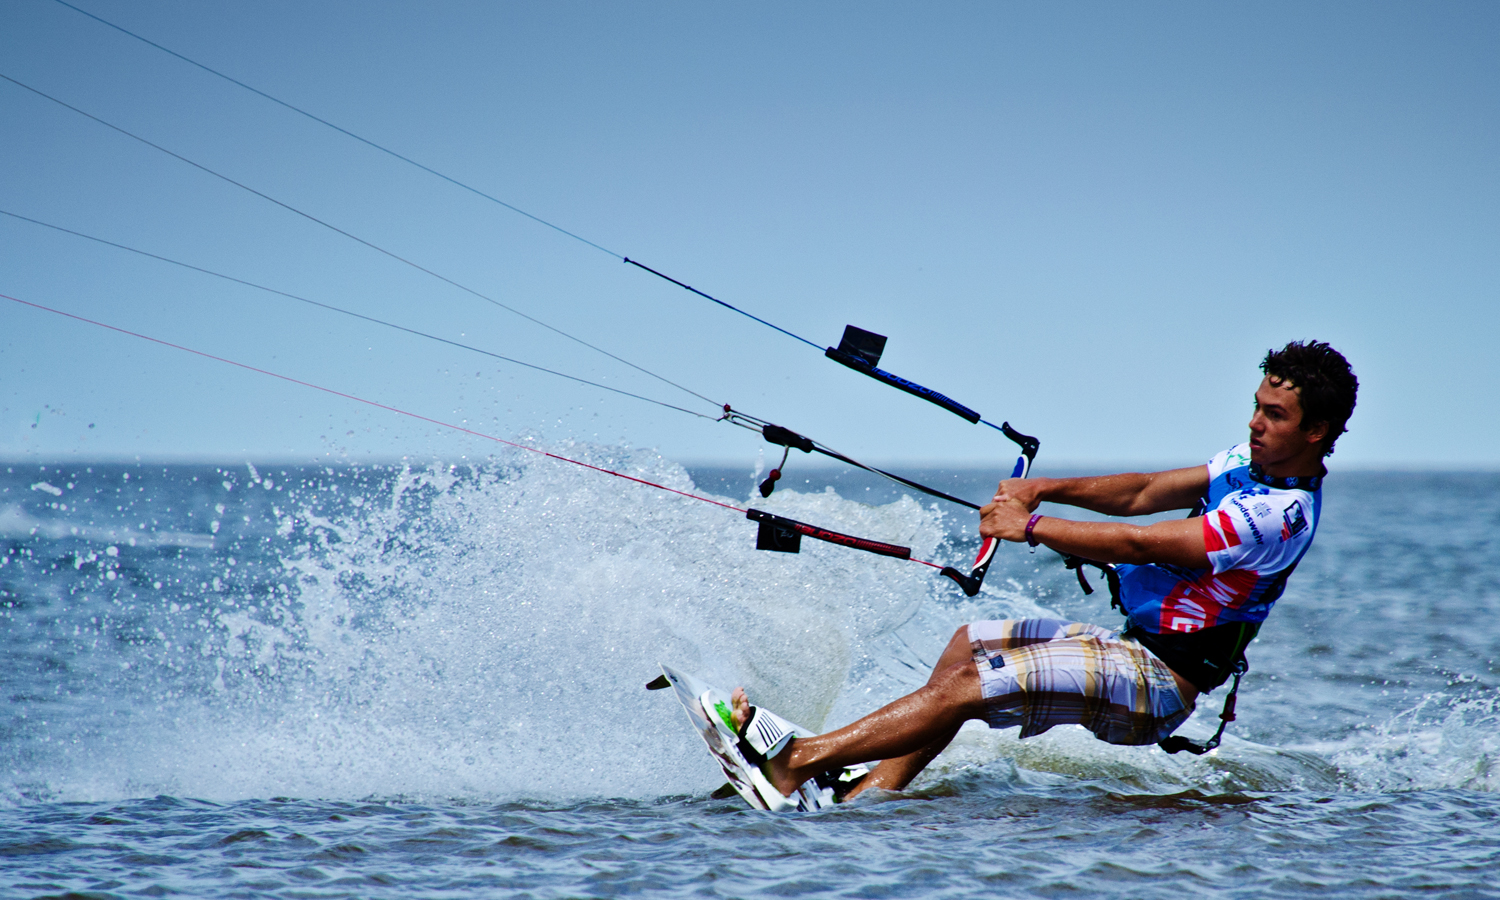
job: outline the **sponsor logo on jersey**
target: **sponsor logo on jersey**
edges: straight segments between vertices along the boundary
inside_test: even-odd
[[[1264,544],[1264,539],[1259,529],[1256,524],[1254,515],[1241,503],[1239,498],[1235,498],[1231,502],[1241,513],[1248,525],[1250,529],[1254,539],[1257,544]]]
[[[1287,541],[1307,528],[1307,520],[1301,502],[1296,502],[1283,513],[1283,525],[1280,536],[1282,541]]]

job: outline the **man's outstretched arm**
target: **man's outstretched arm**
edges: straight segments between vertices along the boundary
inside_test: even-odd
[[[1065,504],[1112,516],[1135,516],[1191,507],[1207,492],[1209,482],[1207,466],[1198,466],[1152,473],[1137,473],[1071,478],[1008,479],[1000,483],[999,494],[1016,499],[1033,512],[1042,501]]]
[[[1178,565],[1200,569],[1211,568],[1201,518],[1182,519],[1141,526],[1112,522],[1081,522],[1043,515],[1032,529],[1032,539],[1057,551],[1103,562],[1136,564],[1155,563]],[[1026,540],[1026,528],[1031,517],[1030,510],[1018,499],[1007,496],[1003,487],[996,500],[982,508],[981,536],[1019,542]]]

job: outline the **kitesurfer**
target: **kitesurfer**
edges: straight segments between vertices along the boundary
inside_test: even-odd
[[[1247,441],[1218,454],[1205,465],[1161,472],[1074,478],[1005,479],[981,514],[980,534],[1009,541],[1042,544],[1067,555],[1116,565],[1117,597],[1128,619],[1121,630],[1051,619],[980,621],[958,628],[924,687],[838,730],[814,737],[790,739],[764,719],[756,728],[743,727],[763,712],[752,707],[742,687],[733,693],[734,717],[776,789],[789,796],[803,782],[833,768],[881,760],[850,796],[866,788],[902,789],[949,744],[965,720],[980,719],[997,728],[1019,725],[1024,739],[1061,724],[1080,724],[1111,744],[1147,744],[1163,741],[1192,714],[1198,694],[1220,687],[1241,663],[1245,649],[1311,543],[1319,518],[1324,464],[1355,406],[1358,382],[1345,357],[1324,342],[1294,342],[1265,356]],[[1138,516],[1190,508],[1191,516],[1147,525],[1075,521],[1034,512],[1043,500],[1114,516]]]

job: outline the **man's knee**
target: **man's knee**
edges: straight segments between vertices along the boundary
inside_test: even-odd
[[[946,669],[958,663],[972,659],[972,651],[969,636],[968,625],[958,627],[937,661],[927,683],[932,683],[937,676]]]
[[[982,689],[977,665],[969,658],[961,662],[945,667],[929,680],[928,687],[937,693],[944,707],[962,712],[968,717],[973,717],[983,703]]]
[[[947,650],[952,651],[961,651],[966,655],[970,654],[971,644],[969,625],[965,624],[958,627],[949,641]]]

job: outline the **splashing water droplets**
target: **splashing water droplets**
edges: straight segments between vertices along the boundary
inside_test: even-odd
[[[755,551],[753,524],[720,508],[514,453],[477,467],[430,466],[340,474],[342,493],[293,488],[290,509],[260,506],[269,534],[226,540],[217,575],[208,573],[209,631],[190,645],[212,649],[191,676],[157,664],[161,690],[185,697],[161,717],[138,716],[97,763],[141,789],[213,799],[282,795],[315,797],[420,796],[526,797],[647,796],[712,789],[718,776],[689,733],[677,706],[641,689],[665,661],[698,671],[724,684],[748,683],[766,702],[814,728],[822,725],[870,642],[899,626],[936,587],[923,567],[820,546],[794,556]],[[787,490],[763,505],[781,514],[909,543],[921,554],[931,553],[943,538],[938,515],[906,498],[881,508],[852,503],[830,492],[803,495]],[[653,454],[574,444],[561,453],[683,490],[694,489],[685,471]],[[282,577],[273,585],[246,582],[254,551]]]

